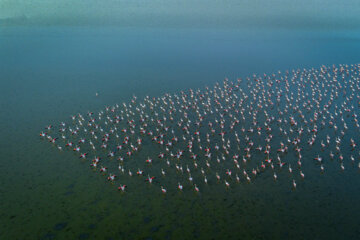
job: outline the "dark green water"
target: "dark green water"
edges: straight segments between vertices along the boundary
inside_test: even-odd
[[[173,192],[164,196],[159,193],[159,189],[151,186],[139,186],[138,190],[120,194],[115,189],[103,176],[94,173],[89,167],[70,152],[59,153],[57,149],[39,139],[38,134],[47,124],[60,122],[79,112],[97,111],[108,105],[129,101],[133,94],[142,97],[146,95],[157,96],[191,88],[210,86],[228,76],[232,80],[258,73],[297,68],[318,67],[323,64],[358,63],[360,54],[360,39],[358,34],[353,32],[326,32],[271,30],[255,31],[243,30],[195,29],[141,29],[49,27],[28,28],[14,27],[0,29],[0,148],[1,154],[0,177],[0,239],[238,239],[358,239],[360,219],[360,177],[358,168],[347,167],[345,173],[335,168],[321,175],[318,169],[309,168],[305,180],[299,184],[296,191],[292,191],[288,181],[273,182],[264,177],[259,179],[255,184],[245,184],[226,190],[223,185],[202,188],[202,193],[197,195],[190,191],[181,193]],[[130,183],[136,185],[136,179],[129,179]],[[95,98],[95,92],[100,92],[99,97]]]

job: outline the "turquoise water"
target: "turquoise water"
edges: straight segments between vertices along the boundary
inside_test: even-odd
[[[256,73],[270,73],[285,69],[318,67],[323,64],[358,63],[360,51],[360,35],[353,32],[321,32],[286,30],[170,29],[59,27],[13,27],[0,29],[0,104],[1,108],[0,133],[1,164],[0,169],[1,216],[0,239],[204,239],[355,239],[360,235],[359,226],[360,175],[358,169],[348,167],[344,173],[334,170],[321,174],[315,169],[309,172],[296,191],[292,191],[287,181],[268,182],[266,178],[260,180],[255,184],[246,184],[227,190],[222,186],[212,188],[199,195],[189,192],[160,195],[157,188],[145,186],[121,195],[100,175],[95,173],[83,162],[71,153],[65,151],[61,153],[50,145],[40,140],[38,134],[47,124],[60,122],[79,112],[98,111],[107,105],[129,101],[133,94],[139,97],[156,96],[188,89],[210,86],[226,77],[232,80]]]

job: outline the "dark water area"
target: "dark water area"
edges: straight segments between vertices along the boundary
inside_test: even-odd
[[[303,181],[299,180],[296,191],[292,191],[288,181],[281,181],[287,174],[281,175],[275,184],[271,175],[262,177],[254,183],[240,185],[227,189],[221,184],[202,188],[201,193],[169,191],[164,197],[155,187],[138,183],[137,178],[128,178],[129,184],[137,187],[124,193],[117,192],[115,186],[107,182],[105,177],[93,172],[89,165],[70,152],[61,152],[38,137],[46,125],[68,120],[72,114],[101,110],[106,106],[129,101],[135,95],[141,98],[147,95],[154,96],[211,86],[227,77],[232,81],[239,77],[244,78],[253,74],[272,73],[280,70],[319,67],[323,65],[358,63],[360,54],[360,32],[341,32],[301,30],[197,29],[164,29],[65,27],[5,27],[0,30],[0,197],[0,239],[358,239],[360,235],[360,173],[357,167],[346,166],[344,173],[334,167],[321,174],[319,170],[309,165],[306,177]],[[304,153],[304,158],[309,158],[321,150],[315,147],[312,152]],[[346,152],[343,156],[348,157],[352,153]]]

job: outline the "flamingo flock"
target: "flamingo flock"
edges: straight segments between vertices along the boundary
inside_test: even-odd
[[[271,173],[275,185],[279,181],[288,181],[289,188],[296,189],[302,178],[306,181],[306,171],[304,165],[318,168],[320,173],[325,173],[328,166],[338,167],[340,172],[352,167],[360,168],[360,153],[357,147],[360,134],[358,118],[360,106],[360,64],[344,65],[322,66],[317,69],[299,69],[271,74],[253,75],[244,79],[239,78],[232,82],[226,79],[220,84],[195,90],[191,89],[174,93],[166,93],[162,96],[153,97],[147,96],[140,100],[134,96],[129,102],[106,107],[97,113],[77,114],[59,124],[49,125],[40,133],[40,137],[48,141],[60,150],[71,151],[95,171],[105,176],[108,181],[116,185],[119,192],[133,191],[137,189],[128,189],[125,176],[137,177],[139,182],[153,185],[159,189],[159,193],[166,194],[168,190],[201,192],[201,188],[221,183],[226,188],[235,188],[239,184],[256,184],[257,179],[267,172]],[[286,178],[281,170],[286,169]]]

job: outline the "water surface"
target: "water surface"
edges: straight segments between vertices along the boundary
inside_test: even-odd
[[[335,171],[321,175],[316,171],[312,172],[296,191],[291,191],[286,182],[271,183],[259,182],[228,190],[222,187],[197,195],[190,192],[161,196],[157,188],[143,187],[120,195],[101,175],[92,172],[88,165],[69,152],[59,153],[55,148],[39,139],[38,134],[47,124],[59,122],[78,112],[97,111],[108,105],[128,101],[134,94],[139,97],[149,96],[160,96],[167,92],[173,93],[190,88],[194,89],[212,85],[226,77],[234,81],[238,76],[244,78],[254,73],[271,73],[280,70],[315,67],[343,63],[358,63],[360,54],[360,39],[358,33],[302,30],[196,29],[179,29],[60,27],[5,27],[0,30],[0,135],[1,162],[0,167],[0,213],[1,220],[0,239],[204,239],[355,239],[359,236],[360,208],[360,177],[357,168],[347,168],[345,172]],[[99,92],[99,97],[95,97],[95,92]]]

